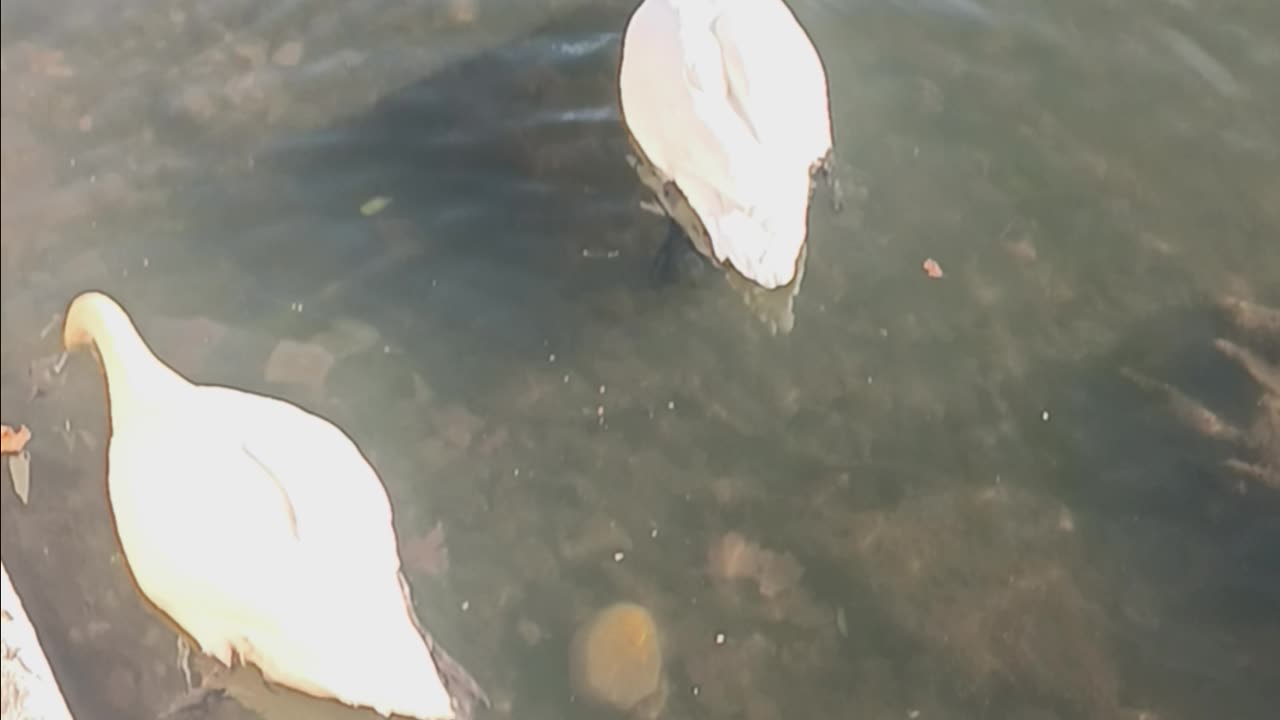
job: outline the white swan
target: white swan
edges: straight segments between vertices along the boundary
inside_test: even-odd
[[[755,284],[771,289],[790,284],[802,269],[813,171],[822,169],[830,176],[832,141],[826,72],[808,36],[783,0],[644,0],[632,14],[624,34],[619,81],[622,115],[634,145],[664,183],[672,183],[685,198],[706,232],[689,232],[695,248],[719,264],[728,264]],[[672,219],[679,218],[668,192],[657,193]]]
[[[94,348],[105,376],[109,406],[108,493],[124,555],[142,593],[196,641],[200,649],[229,667],[237,658],[258,668],[266,679],[321,698],[423,720],[464,720],[485,697],[471,677],[420,628],[402,572],[389,499],[377,474],[351,439],[332,423],[284,401],[230,388],[193,384],[154,355],[120,304],[98,291],[76,296],[67,311],[62,338],[67,349]]]

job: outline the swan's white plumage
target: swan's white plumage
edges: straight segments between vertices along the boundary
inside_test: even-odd
[[[108,384],[111,430],[108,457],[108,492],[124,554],[143,594],[193,637],[203,651],[230,665],[235,656],[258,667],[267,679],[319,697],[332,697],[348,704],[425,720],[452,719],[456,714],[425,637],[420,634],[402,580],[389,500],[379,477],[350,438],[326,420],[283,401],[229,388],[192,384],[153,355],[123,309],[105,294],[90,292],[77,297],[68,311],[63,337],[67,347],[95,346]]]
[[[698,249],[768,289],[792,282],[806,238],[812,171],[831,152],[832,140],[826,75],[821,60],[802,27],[782,0],[644,0],[633,14],[625,31],[619,82],[623,118],[635,142],[665,181],[675,182],[705,227],[712,247]]]

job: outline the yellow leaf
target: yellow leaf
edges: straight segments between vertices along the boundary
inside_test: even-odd
[[[391,204],[392,198],[385,196],[375,196],[364,203],[360,208],[361,215],[368,217],[378,214]]]

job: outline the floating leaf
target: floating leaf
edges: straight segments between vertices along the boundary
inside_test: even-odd
[[[26,450],[8,457],[8,468],[15,493],[25,506],[28,502],[30,487],[30,456]]]
[[[16,430],[10,426],[4,425],[0,425],[0,453],[7,455],[14,454],[22,452],[29,441],[31,437],[31,432],[25,425],[21,426]]]
[[[366,217],[371,217],[381,212],[392,203],[392,198],[385,196],[374,196],[361,205],[360,210],[361,214]]]
[[[272,55],[272,60],[275,64],[286,67],[296,66],[301,61],[303,54],[303,46],[301,42],[297,41],[289,41],[280,46]]]

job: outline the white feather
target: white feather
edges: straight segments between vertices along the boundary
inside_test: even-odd
[[[287,402],[223,387],[193,384],[154,356],[120,305],[102,293],[84,293],[69,308],[63,337],[68,347],[95,346],[107,380],[111,423],[108,457],[108,493],[123,551],[142,593],[194,638],[202,650],[228,665],[237,657],[258,667],[266,679],[315,696],[423,720],[454,719],[454,708],[400,581],[400,561],[389,500],[380,479],[351,439],[328,421]]]
[[[826,74],[817,52],[793,14],[781,0],[644,0],[632,15],[624,37],[620,75],[620,97],[624,120],[635,142],[665,181],[675,182],[707,230],[715,261],[730,263],[742,275],[769,289],[793,281],[807,234],[812,170],[830,153],[832,142]]]

